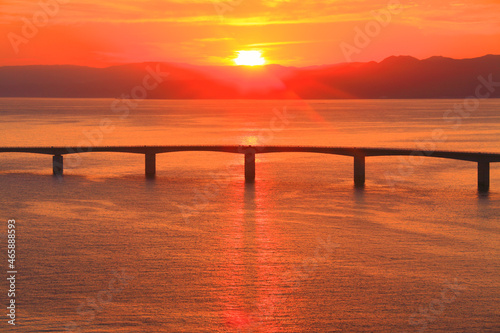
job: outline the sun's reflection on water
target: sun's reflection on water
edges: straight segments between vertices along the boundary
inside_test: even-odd
[[[227,195],[230,202],[234,202],[233,211],[233,218],[225,223],[225,230],[221,230],[221,244],[223,256],[219,274],[221,287],[226,293],[220,298],[221,306],[221,319],[228,330],[239,332],[280,332],[279,322],[276,318],[281,309],[277,308],[279,297],[283,294],[282,285],[280,278],[283,274],[282,255],[283,243],[282,234],[275,222],[272,209],[273,201],[270,195],[271,183],[265,183],[251,184],[233,183],[228,189]]]

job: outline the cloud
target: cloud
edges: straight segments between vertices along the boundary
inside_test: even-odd
[[[278,42],[258,43],[245,45],[248,47],[258,47],[277,46],[284,45],[301,44],[316,43],[320,43],[325,42],[324,40],[320,41],[319,40],[317,41],[312,40],[308,41],[292,41]]]

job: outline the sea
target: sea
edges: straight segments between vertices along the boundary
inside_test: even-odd
[[[353,157],[305,153],[257,154],[255,184],[244,184],[244,155],[216,152],[177,152],[156,155],[157,174],[153,180],[144,176],[144,154],[90,152],[64,155],[64,176],[52,176],[52,155],[0,152],[0,248],[4,278],[0,284],[1,332],[345,332],[500,332],[500,163],[491,163],[491,192],[481,194],[477,189],[477,163],[416,155],[366,158],[366,186],[361,189],[353,187]],[[2,98],[0,102],[0,147],[34,146],[209,145],[283,145],[349,147],[379,147],[500,153],[500,99],[466,100],[143,100]],[[15,256],[7,251],[15,244]]]

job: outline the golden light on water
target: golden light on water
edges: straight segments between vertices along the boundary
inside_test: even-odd
[[[258,145],[259,143],[259,138],[257,136],[253,136],[247,136],[243,138],[243,142],[241,144],[245,146],[250,145]]]
[[[262,52],[260,51],[237,51],[238,55],[234,60],[235,64],[237,65],[254,66],[258,66],[263,65],[267,62],[266,61],[262,56]]]

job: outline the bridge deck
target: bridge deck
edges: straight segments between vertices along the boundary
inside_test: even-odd
[[[93,152],[114,152],[144,154],[156,154],[173,152],[192,151],[198,151],[235,153],[244,154],[250,150],[256,154],[286,152],[296,152],[329,154],[349,156],[397,156],[414,155],[479,162],[500,162],[500,153],[459,152],[453,151],[408,149],[390,148],[337,147],[297,146],[248,146],[226,145],[204,145],[194,146],[190,145],[180,146],[171,145],[169,146],[99,146],[79,147],[75,146],[59,147],[0,147],[0,153],[6,152],[32,153],[54,155],[62,155]]]

